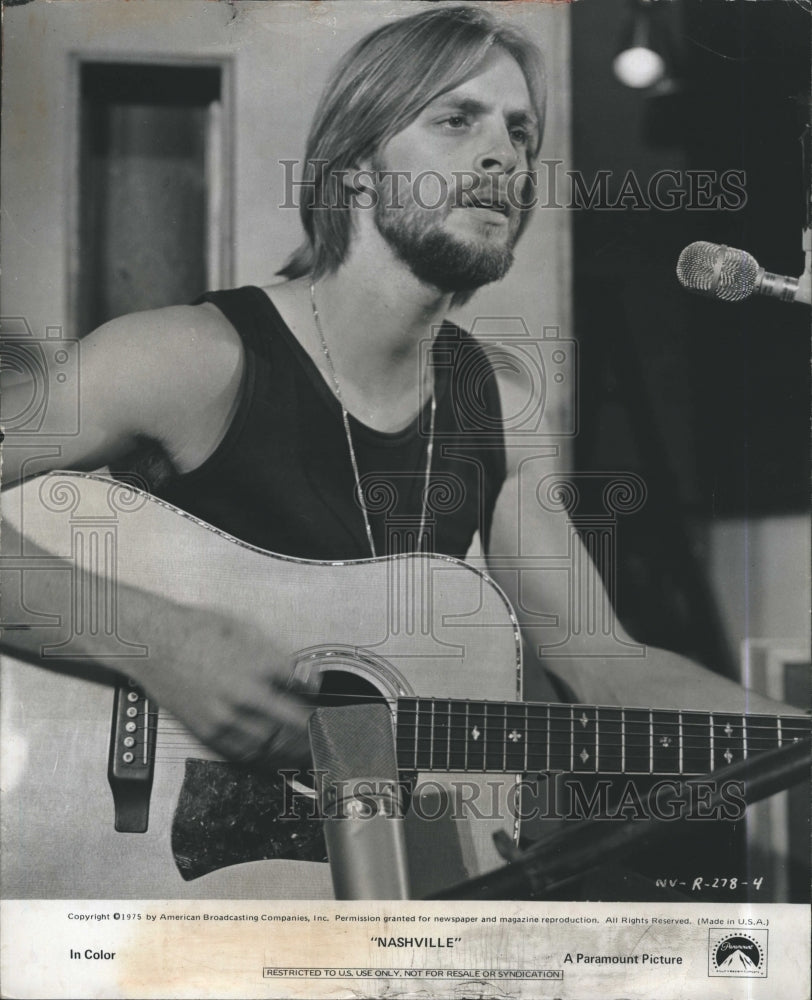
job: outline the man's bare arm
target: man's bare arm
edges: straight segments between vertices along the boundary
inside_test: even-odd
[[[312,709],[283,689],[288,680],[285,660],[274,656],[274,641],[249,622],[231,617],[218,610],[183,605],[118,580],[116,594],[117,615],[122,631],[148,647],[148,656],[127,659],[126,672],[158,702],[189,728],[198,738],[229,759],[308,765],[310,757],[305,724]],[[89,630],[73,637],[74,644],[84,643],[71,663],[41,658],[41,649],[53,641],[53,628],[3,628],[2,649],[20,659],[53,668],[76,666],[118,673],[122,667],[121,658],[101,655]],[[30,607],[45,609],[63,607],[59,569],[52,572],[32,571],[25,574],[25,604]],[[18,605],[18,589],[10,585],[3,589],[2,624],[26,621],[27,609]],[[7,522],[3,526],[3,543],[6,552],[23,552],[17,530]],[[25,540],[25,554],[33,560],[53,556]],[[73,567],[66,558],[63,568],[69,573]]]

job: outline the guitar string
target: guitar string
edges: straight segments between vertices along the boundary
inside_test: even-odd
[[[647,739],[635,743],[615,741],[607,742],[601,741],[599,745],[601,749],[621,748],[625,745],[630,750],[649,750],[651,741]],[[176,740],[170,739],[157,740],[155,744],[162,747],[179,746],[200,746],[199,742],[190,734],[187,738],[179,733],[180,738]],[[569,739],[557,739],[550,742],[551,747],[568,747],[583,741],[573,741]],[[707,749],[710,744],[709,740],[692,743],[683,743],[685,749]],[[452,743],[463,745],[471,744],[467,737],[460,736],[452,739]],[[797,739],[809,738],[810,732],[800,730],[792,734]],[[500,738],[493,732],[484,734],[489,742]],[[755,737],[772,745],[774,740],[768,737]],[[786,743],[790,734],[784,732],[782,744]],[[538,745],[542,744],[546,745],[546,733],[543,738]],[[748,739],[748,748],[753,749],[752,743]],[[534,733],[528,733],[531,738]],[[664,749],[673,749],[669,747]]]
[[[634,743],[613,741],[599,744],[601,749],[621,748],[625,745],[630,750],[648,750],[651,742],[647,740]],[[180,746],[200,746],[199,742],[193,736],[188,738],[158,740],[156,745],[163,747]],[[560,739],[551,741],[550,745],[557,748],[573,746],[573,741]],[[709,747],[709,741],[684,744],[684,749],[700,749]],[[466,745],[470,743],[469,739],[465,737],[458,737],[451,740],[452,744],[461,745]],[[808,732],[798,732],[795,736],[799,739],[810,737]],[[499,738],[494,733],[486,734],[488,741]],[[773,740],[766,737],[760,737],[764,742],[772,744]],[[545,738],[535,745],[546,745],[546,733]],[[785,733],[782,743],[786,743],[788,734]],[[748,749],[754,749],[750,745]],[[580,742],[575,740],[576,745]],[[527,734],[531,736],[535,734]]]
[[[188,742],[184,741],[177,743],[169,741],[158,741],[157,746],[163,749],[182,746],[198,746],[191,738]],[[648,754],[650,749],[650,743],[632,744],[634,745],[625,744],[626,751],[637,751]],[[709,750],[709,742],[693,744],[683,744],[683,750]],[[621,743],[600,743],[599,748],[602,753],[614,749],[621,749],[625,745]],[[554,741],[549,745],[557,751],[573,746],[570,741]],[[748,751],[760,752],[779,747],[771,745],[767,747],[755,747],[748,744]],[[456,740],[456,745],[464,747],[471,744],[467,739]],[[677,747],[661,748],[654,747],[658,755],[663,748],[674,752]],[[546,740],[541,740],[538,746],[546,746]],[[520,748],[513,747],[517,753],[521,752]],[[786,744],[787,740],[785,738],[782,745]]]
[[[649,748],[651,744],[650,732],[626,734],[625,740],[616,738],[619,734],[607,738],[597,737],[600,750],[626,747],[633,749]],[[194,736],[181,729],[174,732],[163,728],[159,744],[165,746],[172,745],[172,737],[179,737],[182,744],[197,743]],[[592,743],[594,734],[589,734],[583,739],[572,739],[568,734],[551,732],[550,745],[556,747],[569,746],[575,743]],[[709,747],[710,735],[683,733],[683,748],[688,749],[697,749]],[[774,728],[753,734],[748,730],[747,738],[748,748],[753,750],[758,739],[773,745],[778,732]],[[808,727],[794,725],[782,726],[782,744],[790,737],[802,738],[811,734]],[[548,730],[544,727],[522,728],[529,741],[538,736],[542,742],[546,742]],[[483,732],[487,739],[507,739],[507,728],[496,729],[485,724]],[[443,737],[452,743],[468,744],[471,740],[466,734],[448,735],[447,730]],[[714,733],[715,740],[735,742],[733,734],[725,739]],[[668,734],[655,732],[655,738]],[[432,739],[431,735],[417,739]],[[470,720],[476,724],[480,720]]]
[[[642,777],[657,777],[668,776],[676,778],[688,778],[713,773],[713,770],[703,769],[663,770],[619,771],[586,769],[574,771],[545,767],[541,764],[528,768],[525,773],[521,767],[513,768],[466,768],[462,765],[444,768],[444,766],[416,764],[410,768],[399,764],[399,770],[404,771],[433,772],[441,774],[451,772],[459,772],[473,775],[527,773],[543,773],[547,771],[558,774],[596,775]],[[182,765],[189,757],[180,757],[162,756],[158,762],[165,765]]]
[[[408,762],[414,762],[414,766],[419,770],[464,771],[468,770],[477,771],[486,770],[503,771],[524,770],[523,766],[504,765],[500,763],[489,765],[483,760],[480,767],[472,765],[469,753],[468,764],[460,763],[455,765],[453,755],[462,756],[466,753],[465,749],[453,751],[452,757],[442,762],[421,763],[416,756],[404,758]],[[603,767],[585,766],[572,768],[568,766],[556,766],[556,753],[547,754],[543,752],[533,750],[529,752],[537,758],[538,763],[528,765],[528,769],[540,769],[559,770],[565,773],[581,772],[604,773],[652,773],[647,765],[638,771],[630,765],[628,752],[625,771]],[[701,756],[705,760],[689,762],[681,771],[675,767],[664,766],[663,762],[655,760],[655,770],[673,774],[686,773],[706,773],[710,770],[718,770],[721,765],[717,764],[715,768],[709,769],[707,765],[707,746]],[[175,747],[159,747],[155,759],[168,760],[187,760],[194,748],[185,753]],[[650,755],[647,747],[640,750],[639,759],[648,761]],[[569,759],[571,751],[567,748],[556,752],[561,756]],[[756,755],[768,752],[768,748],[761,748],[756,751]],[[523,748],[514,750],[517,756],[524,755]],[[503,757],[503,751],[501,747],[493,751]],[[403,770],[407,765],[401,760],[398,766]],[[221,757],[214,755],[210,759],[221,761]]]
[[[501,764],[490,765],[487,763],[486,756],[483,756],[481,767],[471,767],[470,760],[470,755],[468,755],[468,767],[463,764],[455,765],[452,762],[453,754],[457,753],[461,755],[466,751],[462,750],[455,750],[447,760],[441,765],[436,762],[426,764],[422,763],[418,763],[417,755],[407,757],[406,760],[414,760],[414,766],[421,770],[488,770],[503,771],[507,770],[511,771],[515,768],[511,766],[506,767]],[[172,753],[179,754],[173,759],[184,760],[188,758],[188,753],[183,753],[181,748],[175,745],[169,745],[159,745],[156,749],[156,756],[158,756],[157,751],[161,751],[159,758],[163,760],[172,759]],[[551,752],[548,757],[547,752],[536,750],[529,751],[539,759],[539,763],[537,767],[542,768],[542,762],[546,761],[550,770],[560,770],[566,773],[570,773],[573,769],[569,767],[556,768],[553,764],[556,754]],[[639,750],[639,756],[647,760],[650,758],[649,747],[640,747],[632,749]],[[640,772],[634,770],[628,766],[624,771],[618,773],[651,773],[648,767],[643,768]],[[703,760],[701,764],[694,762],[698,770],[691,773],[704,773],[708,771]],[[607,769],[603,768],[585,767],[582,770],[592,771],[594,774]],[[568,744],[566,749],[562,749],[557,752],[568,758],[570,755]],[[665,768],[665,773],[682,773],[677,769],[673,768]],[[514,752],[518,755],[523,755],[525,749],[521,748],[516,748]],[[494,753],[498,753],[501,758],[503,755],[503,747],[493,750]],[[764,753],[773,748],[759,748],[756,753]],[[708,746],[701,748],[695,748],[704,750],[703,757],[707,753]],[[221,760],[216,754],[212,754],[212,759]],[[405,765],[401,763],[399,765],[402,769]],[[626,755],[628,764],[629,752]],[[611,769],[605,773],[613,773]],[[190,751],[197,748],[191,747]],[[654,771],[658,771],[657,766]],[[686,769],[687,768],[683,768],[683,773]],[[524,768],[518,768],[520,771]],[[660,764],[662,768],[662,762]]]
[[[445,759],[445,765],[440,767],[430,764],[418,764],[418,753],[427,751],[422,749],[414,753],[414,766],[420,770],[450,770],[497,771],[514,770],[501,764],[489,766],[487,762],[488,749],[483,747],[483,758],[481,767],[474,768],[470,767],[470,751],[478,752],[478,747],[471,747],[468,740],[458,740]],[[188,753],[183,753],[184,749],[188,751],[199,749],[192,737],[187,741],[176,742],[156,741],[156,757],[159,751],[163,760],[172,759],[171,753],[181,753],[184,755],[173,758],[180,761],[187,759]],[[543,749],[529,751],[551,765],[556,755],[561,754],[569,758],[573,746],[572,741],[552,741],[549,754]],[[642,758],[649,760],[652,748],[649,741],[637,744],[625,744],[625,755],[627,759],[638,755]],[[606,770],[601,768],[583,767],[580,772],[607,773],[652,773],[648,766],[636,772],[628,767],[621,771]],[[701,744],[683,744],[683,755],[691,751],[701,752],[704,757],[710,746],[709,741]],[[623,749],[624,743],[601,743],[597,749],[606,757],[608,751]],[[452,765],[452,755],[465,753],[468,760],[468,766],[462,765],[456,767]],[[751,743],[748,747],[749,752],[764,753],[770,749],[778,749],[774,745],[755,747]],[[505,747],[497,742],[499,749],[491,748],[491,752],[503,756],[504,750],[511,752],[511,747]],[[686,773],[686,769],[665,768],[661,773],[679,774]],[[690,762],[687,773],[704,773],[708,770],[703,761],[696,771],[690,770]],[[524,755],[524,747],[513,747],[512,752],[518,755]],[[564,773],[570,773],[578,769],[564,768],[559,769]],[[662,751],[655,746],[654,753],[662,758]],[[672,754],[677,748],[668,748]],[[786,738],[781,745],[787,745]],[[546,741],[542,741],[543,745],[546,749]],[[540,762],[538,767],[543,769]]]
[[[567,734],[550,733],[550,748],[568,747],[574,745],[593,745],[596,741],[600,752],[608,752],[614,749],[646,750],[652,746],[651,736],[647,733],[627,734],[625,739],[599,737],[597,741],[592,733],[581,739],[573,739]],[[763,743],[769,748],[778,746],[777,733],[774,729],[767,732],[748,733],[746,742],[749,751],[764,749]],[[199,742],[191,735],[180,731],[176,733],[167,732],[157,741],[161,746],[178,745],[195,745]],[[682,733],[683,750],[696,750],[708,748],[712,742],[709,735]],[[812,735],[806,727],[782,726],[782,745],[790,739],[801,739]],[[547,729],[540,728],[523,730],[519,738],[526,738],[529,743],[547,744]],[[447,730],[443,735],[443,740],[454,746],[461,745],[470,745],[471,739],[466,733],[448,735]],[[490,726],[482,730],[486,740],[507,741],[507,729],[495,730]],[[718,734],[713,734],[718,747],[726,747],[737,742],[744,744],[744,739],[733,735],[721,739]],[[656,741],[664,736],[672,738],[668,733],[655,732],[655,751],[678,749],[676,744],[672,747],[662,747]],[[417,737],[431,741],[433,736]],[[180,743],[173,743],[173,738],[179,738]],[[410,739],[413,734],[413,728],[410,732]]]
[[[553,739],[567,734],[543,724],[525,725],[524,720],[510,720],[506,723],[468,716],[467,725],[455,723],[432,727],[427,723],[423,724],[433,732],[443,729],[469,729],[474,725],[492,732],[520,729],[530,734],[547,734],[548,728]],[[749,737],[756,733],[755,738],[767,739],[777,735],[777,726],[762,726],[732,727],[730,735],[715,725],[713,735],[717,739],[733,739],[735,733]],[[791,721],[797,717],[786,717],[782,722],[782,730],[797,733],[810,733],[810,726],[802,721]],[[159,729],[163,735],[186,735],[189,731],[180,724],[175,728],[166,723],[150,722],[149,729]],[[682,726],[682,732],[686,738],[701,738],[704,732],[710,738],[709,727],[696,724],[692,726]],[[651,726],[642,726],[638,731],[626,729],[625,738],[636,737],[646,741],[650,738]],[[655,735],[663,735],[668,731],[680,730],[678,724],[655,727]],[[608,746],[612,737],[621,737],[620,733],[602,733],[598,732],[602,745],[605,737]],[[397,724],[403,729],[418,729],[413,723],[400,719]],[[588,733],[584,730],[575,730],[575,736]],[[622,745],[623,739],[616,739],[617,745]],[[561,720],[570,728],[569,720]],[[464,737],[452,735],[451,739]],[[587,735],[595,736],[594,732]]]
[[[528,733],[546,733],[549,728],[552,735],[557,735],[557,730],[548,726],[546,723],[526,725],[523,719],[508,720],[508,722],[484,719],[479,716],[468,716],[467,720],[471,725],[484,726],[493,731],[500,729],[525,728]],[[794,716],[781,717],[782,730],[810,732],[809,722]],[[660,734],[662,729],[681,729],[690,736],[699,735],[691,730],[706,731],[710,735],[708,725],[688,724],[681,727],[676,722],[667,726],[655,726],[655,733]],[[180,723],[174,726],[164,720],[160,722],[149,722],[149,728],[160,728],[163,734],[187,734],[190,732]],[[773,725],[731,727],[732,733],[740,730],[743,735],[744,733],[760,732],[767,738],[767,734],[776,735],[777,727]],[[642,727],[636,732],[625,727],[627,739],[630,735],[648,738],[651,728],[648,724],[636,723]],[[420,723],[418,727],[409,721],[398,720],[400,727],[418,728],[420,726],[425,726],[435,731],[450,728],[444,725],[431,726],[430,723]],[[714,735],[718,736],[717,729],[720,729],[723,737],[730,738],[724,729],[714,725]],[[451,722],[451,728],[471,728],[470,725],[464,727]],[[557,720],[570,727],[570,720]],[[605,733],[606,736],[620,736],[620,733]],[[575,730],[576,734],[587,730]]]
[[[599,740],[599,746],[606,748],[628,746],[636,749],[650,746],[650,736],[638,733],[636,738],[621,740]],[[159,745],[201,745],[191,733],[179,732],[158,739]],[[568,746],[574,743],[594,742],[593,738],[572,740],[567,734],[550,734],[554,737],[550,742],[551,746]],[[808,729],[797,727],[782,727],[782,742],[785,743],[790,735],[796,738],[809,738],[812,734]],[[708,747],[710,740],[696,735],[687,737],[697,741],[690,743],[683,741],[686,748]],[[753,738],[770,744],[775,741],[776,731]],[[492,729],[481,730],[488,740],[500,738],[500,734]],[[546,730],[527,730],[528,737],[542,736],[546,742]],[[451,736],[451,742],[468,743],[470,738],[466,735]],[[449,734],[443,733],[443,740],[447,739]],[[753,742],[748,738],[748,746]],[[413,738],[413,730],[409,734]],[[421,739],[431,739],[427,736]],[[502,735],[507,731],[501,730]],[[734,742],[731,736],[729,741]]]
[[[545,732],[550,727],[550,723],[571,726],[573,721],[571,717],[535,719],[524,719],[522,703],[507,703],[509,708],[518,705],[518,716],[506,721],[495,716],[486,719],[486,712],[474,716],[462,710],[441,717],[443,721],[448,718],[451,725],[458,726],[452,719],[461,718],[469,722],[482,723],[490,728],[495,728],[500,725],[511,728],[516,727],[525,728],[526,722],[528,732]],[[802,716],[754,716],[745,716],[744,722],[726,722],[734,732],[738,730],[748,734],[759,730],[775,734],[776,724],[780,717],[782,728],[796,729],[806,731],[812,728],[812,720]],[[648,736],[652,723],[658,732],[664,729],[673,729],[685,732],[694,729],[709,732],[711,723],[687,719],[681,723],[677,720],[660,720],[656,718],[652,720],[644,719],[607,720],[598,718],[598,725],[625,725],[627,737],[630,727],[640,726],[639,735]],[[431,726],[430,721],[421,722],[415,709],[398,707],[397,713],[401,725],[416,724],[406,720],[406,716],[413,714],[417,717],[416,726]],[[173,732],[188,733],[186,727],[174,719],[174,724],[163,719],[161,723],[162,731],[168,733]],[[716,736],[718,730],[724,732],[724,727],[716,720],[712,727]],[[360,702],[359,696],[342,696],[350,699]],[[494,702],[488,703],[504,708],[504,703]],[[381,701],[369,695],[367,700]],[[159,723],[150,721],[150,727]],[[574,722],[581,721],[576,716]],[[609,709],[618,712],[622,709]],[[435,709],[435,720],[438,718]]]

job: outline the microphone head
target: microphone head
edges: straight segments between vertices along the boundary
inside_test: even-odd
[[[735,302],[748,298],[755,290],[760,268],[756,260],[748,253],[742,250],[704,241],[696,241],[681,251],[676,270],[679,281],[688,290],[724,301]]]
[[[341,782],[360,777],[372,777],[397,781],[398,770],[391,712],[387,703],[376,702],[342,707],[319,708],[312,713],[309,724],[310,741],[315,770],[324,770],[331,781]]]

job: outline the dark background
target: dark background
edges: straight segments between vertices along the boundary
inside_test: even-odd
[[[684,0],[655,4],[653,13],[671,48],[672,93],[632,90],[617,82],[611,67],[631,5],[624,0],[572,4],[573,114],[573,164],[589,180],[600,169],[611,170],[615,191],[628,170],[633,170],[644,187],[658,169],[745,171],[747,202],[738,210],[586,209],[573,212],[575,332],[582,346],[581,433],[576,442],[576,467],[583,470],[634,470],[644,476],[650,495],[640,515],[620,521],[619,615],[637,639],[686,653],[730,674],[734,667],[704,581],[702,539],[692,528],[714,517],[750,517],[805,511],[808,503],[809,309],[761,298],[730,305],[690,295],[677,283],[674,270],[681,248],[698,239],[747,249],[767,270],[797,276],[803,269],[801,241],[806,199],[801,137],[809,117],[811,12],[799,3]]]
[[[587,208],[573,212],[575,329],[581,348],[581,432],[576,441],[577,470],[635,470],[646,482],[649,496],[641,512],[618,521],[618,611],[621,619],[637,640],[682,652],[735,677],[737,651],[730,649],[707,578],[706,526],[715,518],[758,518],[808,510],[809,309],[761,298],[730,305],[690,295],[677,284],[674,268],[681,249],[697,239],[746,249],[769,271],[799,276],[803,269],[801,242],[809,194],[804,149],[808,136],[812,12],[801,2],[726,2],[687,0],[654,4],[653,15],[670,48],[670,75],[675,85],[668,93],[632,90],[619,83],[611,70],[631,4],[625,0],[585,0],[572,5],[573,165],[589,182],[599,170],[610,170],[615,193],[627,170],[634,170],[643,188],[658,169],[738,171],[746,173],[747,204],[734,211]],[[637,857],[637,868],[653,877],[663,874],[664,851],[670,870],[688,878],[717,866],[719,875],[742,870],[742,824],[681,824],[665,848]],[[808,871],[792,873],[793,898],[807,899]]]

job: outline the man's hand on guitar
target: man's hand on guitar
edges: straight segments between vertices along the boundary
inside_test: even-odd
[[[158,629],[152,636],[158,656],[151,653],[137,678],[158,703],[186,725],[200,740],[228,759],[263,766],[311,766],[306,724],[313,707],[289,689],[287,664],[274,657],[273,642],[251,623],[235,620],[221,612],[196,608],[164,610]],[[171,650],[162,656],[163,644],[171,645]]]
[[[63,572],[59,572],[53,555],[26,539],[24,550],[16,527],[7,519],[2,527],[5,553],[25,552],[33,567],[40,558],[50,559],[51,572],[25,571],[24,600],[19,585],[14,585],[16,570],[9,570],[4,589],[3,624],[26,622],[33,610],[50,612],[51,621],[43,627],[5,627],[2,636],[2,649],[20,658],[57,671],[78,668],[105,675],[125,673],[205,744],[229,760],[262,764],[309,766],[310,757],[306,726],[312,708],[290,690],[288,666],[283,655],[274,653],[274,641],[254,625],[219,610],[179,603],[168,596],[117,580],[116,585],[117,624],[121,634],[147,647],[147,656],[110,656],[93,630],[73,630],[71,657],[43,657],[42,650],[58,640],[53,627],[53,614],[70,629],[72,603],[65,582],[73,566],[65,559]]]

